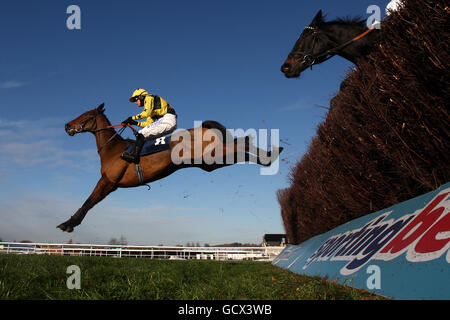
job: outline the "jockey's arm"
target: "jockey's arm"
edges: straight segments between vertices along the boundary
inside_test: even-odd
[[[140,120],[145,119],[145,121],[138,122],[137,126],[141,127],[144,127],[154,122],[150,115],[151,115],[153,109],[154,103],[153,104],[154,99],[150,97],[147,97],[144,107],[144,111],[139,114],[132,117],[133,120]]]

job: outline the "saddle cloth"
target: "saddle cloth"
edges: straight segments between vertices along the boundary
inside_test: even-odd
[[[145,142],[143,147],[140,153],[140,156],[144,156],[157,153],[163,151],[170,149],[170,143],[171,135],[167,135],[156,139],[148,140]],[[125,152],[130,153],[131,153],[134,147],[135,141],[129,141],[129,142],[125,151]]]

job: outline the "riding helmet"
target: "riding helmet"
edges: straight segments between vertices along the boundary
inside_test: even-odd
[[[134,103],[135,101],[140,100],[141,102],[141,106],[145,105],[144,104],[145,96],[149,95],[148,94],[148,92],[144,89],[137,89],[133,92],[132,96],[129,99],[129,101]]]

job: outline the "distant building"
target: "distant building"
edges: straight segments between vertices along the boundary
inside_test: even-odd
[[[283,246],[287,244],[287,239],[286,234],[265,234],[263,238],[263,240],[262,245],[266,247],[269,246]]]

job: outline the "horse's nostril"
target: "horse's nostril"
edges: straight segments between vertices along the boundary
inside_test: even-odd
[[[281,71],[284,73],[288,72],[290,69],[290,64],[289,64],[286,63],[282,65]]]

